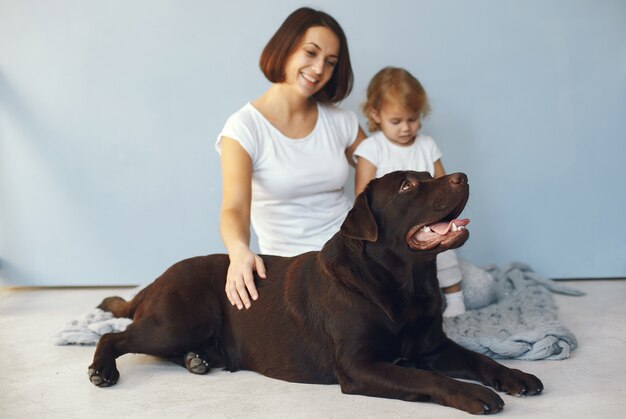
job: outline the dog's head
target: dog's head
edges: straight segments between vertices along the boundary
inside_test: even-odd
[[[461,246],[470,235],[466,227],[470,220],[457,218],[464,208],[469,196],[469,187],[466,175],[462,173],[456,173],[435,179],[427,172],[397,171],[371,181],[363,192],[357,196],[353,209],[349,213],[341,228],[340,234],[346,238],[357,239],[433,257],[438,253]]]

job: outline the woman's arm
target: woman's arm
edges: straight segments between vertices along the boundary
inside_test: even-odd
[[[240,309],[250,307],[250,295],[254,301],[258,298],[258,293],[254,284],[253,270],[256,270],[261,278],[266,278],[265,268],[261,258],[249,249],[250,233],[250,222],[252,163],[250,156],[237,141],[227,137],[222,137],[221,141],[222,189],[222,201],[220,227],[221,235],[230,258],[225,290],[229,301]]]
[[[359,126],[358,130],[357,135],[355,140],[350,147],[347,148],[345,153],[348,160],[348,162],[352,167],[356,167],[356,166],[353,159],[353,154],[356,149],[361,142],[366,138],[366,136],[363,130]]]
[[[362,192],[370,181],[375,178],[377,169],[377,167],[368,160],[364,158],[359,156],[357,158],[357,162],[355,176],[355,196]]]
[[[443,165],[440,159],[438,159],[434,164],[434,178],[438,178],[446,175]]]

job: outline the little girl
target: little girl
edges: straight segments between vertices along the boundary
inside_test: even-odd
[[[370,180],[396,170],[428,171],[435,178],[445,175],[439,148],[431,137],[418,134],[422,120],[430,110],[426,93],[419,81],[404,69],[388,67],[378,72],[371,81],[367,90],[367,99],[363,106],[363,111],[368,119],[368,126],[373,135],[363,141],[354,152],[356,162],[355,193],[360,194]],[[465,313],[465,306],[460,282],[462,278],[457,256],[453,249],[437,255],[438,279],[446,300],[446,308],[443,314],[446,318]]]

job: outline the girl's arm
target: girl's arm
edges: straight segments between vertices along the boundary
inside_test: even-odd
[[[357,157],[357,162],[355,176],[355,196],[362,192],[370,181],[375,178],[376,174],[377,167],[370,162],[366,159],[362,157]]]
[[[230,303],[240,309],[244,307],[249,308],[251,304],[250,295],[254,301],[259,297],[254,282],[253,272],[255,269],[261,278],[266,278],[265,267],[261,258],[249,249],[250,233],[250,222],[252,163],[250,156],[237,141],[227,137],[222,137],[221,142],[222,190],[222,201],[220,225],[220,231],[230,259],[226,282],[225,290]]]

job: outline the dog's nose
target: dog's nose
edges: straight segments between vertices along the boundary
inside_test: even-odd
[[[451,184],[457,185],[467,183],[467,178],[465,174],[463,173],[455,173],[450,175],[449,180]]]

